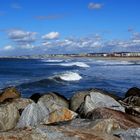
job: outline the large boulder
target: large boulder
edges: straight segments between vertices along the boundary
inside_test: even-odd
[[[81,116],[86,116],[86,114],[94,109],[104,107],[110,108],[116,110],[118,110],[124,112],[124,107],[118,102],[113,98],[107,95],[103,94],[99,92],[90,92],[90,94],[86,96],[84,101],[79,108],[78,111],[79,112]]]
[[[22,113],[18,123],[17,127],[21,128],[31,126],[35,126],[43,121],[44,118],[50,114],[48,113],[50,113],[57,110],[61,109],[63,107],[68,108],[69,106],[68,101],[62,96],[56,93],[51,93],[44,95],[40,98],[39,99],[37,103],[33,103],[27,106]]]
[[[70,100],[70,109],[76,112],[81,105],[85,100],[85,97],[88,95],[93,94],[94,97],[94,93],[98,93],[97,92],[102,94],[103,95],[107,95],[111,97],[115,100],[119,100],[120,98],[114,95],[109,93],[106,91],[99,89],[88,89],[90,90],[80,91],[74,94]]]
[[[21,96],[19,91],[14,87],[7,87],[9,88],[2,89],[0,92],[0,103],[6,101],[10,99],[10,100],[13,99],[20,98],[20,96]]]
[[[69,108],[69,103],[67,99],[63,96],[57,93],[49,93],[44,95],[40,98],[39,99],[38,101],[40,101],[44,103],[44,104],[49,110],[51,112],[55,111],[57,108],[57,106],[68,108]]]
[[[136,96],[140,97],[140,89],[136,87],[132,87],[134,88],[130,88],[127,92],[126,91],[125,98],[131,96]]]
[[[59,110],[55,110],[55,111],[51,113],[46,117],[45,118],[43,121],[43,124],[48,124],[60,122],[69,121],[75,118],[77,118],[75,117],[79,115],[78,114],[66,108],[60,108]]]
[[[33,103],[28,105],[23,111],[19,120],[18,125],[17,123],[17,128],[22,128],[31,126],[35,126],[41,122],[44,118],[45,117],[49,114],[49,111],[47,107],[45,106],[44,105],[40,100],[38,103]]]
[[[96,121],[94,120],[103,119],[112,119],[116,120],[122,129],[135,128],[136,128],[140,127],[140,122],[139,118],[129,115],[123,112],[107,108],[97,108],[93,110],[92,111],[87,113],[86,118],[90,119]]]
[[[11,129],[15,127],[19,118],[19,114],[18,110],[13,104],[7,103],[5,104],[1,104],[0,107],[0,130],[6,131],[7,130]]]

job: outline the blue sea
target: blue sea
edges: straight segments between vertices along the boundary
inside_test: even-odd
[[[135,61],[117,60],[104,60],[89,58],[67,58],[63,59],[51,58],[46,59],[0,59],[0,89],[10,86],[16,86],[21,92],[23,97],[29,97],[35,93],[46,93],[52,91],[57,92],[69,98],[77,91],[92,88],[98,88],[106,90],[120,96],[124,96],[125,92],[132,87],[140,87],[140,60]]]

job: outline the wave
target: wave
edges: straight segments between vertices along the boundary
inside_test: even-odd
[[[51,63],[55,62],[53,63],[58,62],[63,62],[65,60],[53,59],[49,59],[47,60],[45,59],[40,60],[43,62],[51,62]]]
[[[83,78],[77,73],[73,72],[66,72],[64,73],[63,73],[56,75],[51,78],[58,80],[60,80],[58,79],[65,81],[78,81]]]
[[[36,81],[34,81],[22,83],[16,86],[18,88],[27,89],[41,87],[39,88],[44,87],[42,88],[46,87],[45,88],[47,87],[48,88],[52,86],[57,86],[61,84],[64,84],[63,80],[64,81],[78,81],[83,78],[77,73],[73,72],[64,72],[66,73],[61,73],[47,78],[38,80]]]
[[[91,67],[85,63],[81,62],[71,62],[69,63],[62,63],[59,65],[64,66],[69,66],[67,67],[72,66],[83,67],[84,68]]]
[[[127,61],[109,61],[105,60],[107,61],[103,60],[99,60],[95,62],[97,62],[97,64],[106,65],[132,65],[137,64],[135,62]]]
[[[57,86],[55,85],[59,84],[56,80],[47,78],[46,79],[42,79],[35,81],[23,83],[19,85],[17,85],[17,88],[29,89],[36,88],[41,87],[39,88],[44,87],[48,87],[52,85]]]

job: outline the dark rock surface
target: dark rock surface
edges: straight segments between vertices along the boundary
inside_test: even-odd
[[[42,95],[40,93],[36,93],[32,95],[31,95],[30,99],[32,100],[36,103],[37,103],[39,99]]]
[[[136,87],[132,87],[134,88],[130,88],[127,92],[126,91],[125,98],[131,96],[136,96],[140,97],[140,89]]]

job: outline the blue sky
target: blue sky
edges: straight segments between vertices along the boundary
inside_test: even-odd
[[[31,54],[54,53],[71,53],[94,52],[101,52],[124,51],[140,51],[140,1],[138,0],[5,0],[1,0],[0,9],[0,55],[20,55]]]

